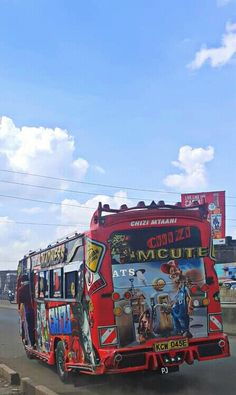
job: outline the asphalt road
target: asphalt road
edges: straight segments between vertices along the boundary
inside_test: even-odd
[[[65,384],[61,383],[54,368],[48,366],[36,360],[28,360],[22,347],[18,332],[18,318],[17,311],[13,308],[4,308],[0,307],[0,363],[4,363],[20,373],[21,377],[30,377],[36,384],[42,384],[47,386],[59,394],[71,395],[79,392],[80,394],[109,395],[143,394],[148,395],[158,394],[159,395],[223,395],[234,395],[236,390],[236,337],[230,337],[231,351],[231,357],[219,360],[198,363],[196,361],[193,366],[183,365],[179,372],[161,376],[154,373],[139,373],[123,375],[92,376],[80,375],[73,375],[69,384]]]

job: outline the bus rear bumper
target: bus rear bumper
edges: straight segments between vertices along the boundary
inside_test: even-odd
[[[113,353],[108,356],[101,361],[102,362],[98,370],[102,370],[101,373],[115,373],[150,370],[154,370],[162,372],[164,368],[168,368],[168,371],[176,371],[182,363],[192,364],[196,361],[205,361],[215,359],[224,358],[230,356],[229,343],[226,335],[223,334],[218,337],[210,338],[203,340],[196,339],[191,341],[187,349],[173,350],[166,352],[156,352],[152,349],[122,349],[113,350]]]
[[[185,363],[190,365],[194,363],[194,361],[205,361],[215,359],[224,358],[230,356],[229,344],[227,336],[222,334],[213,338],[196,339],[191,340],[188,347],[184,349],[161,352],[155,352],[153,348],[145,348],[138,346],[139,347],[115,349],[111,350],[105,349],[99,350],[101,359],[99,364],[95,366],[88,366],[75,363],[67,363],[66,366],[68,370],[73,370],[82,372],[93,375],[108,374],[125,373],[139,371],[155,371],[162,373],[170,372],[179,370],[179,366]]]

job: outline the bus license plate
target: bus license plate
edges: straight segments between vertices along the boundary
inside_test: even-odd
[[[154,346],[154,351],[157,352],[167,351],[176,349],[180,349],[188,347],[189,343],[187,338],[183,338],[185,339],[171,340],[164,342],[155,343]]]

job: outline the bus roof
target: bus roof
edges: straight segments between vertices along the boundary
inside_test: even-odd
[[[193,218],[201,220],[205,220],[207,217],[208,211],[206,203],[202,204],[195,202],[189,207],[183,207],[180,202],[179,202],[174,205],[165,204],[165,202],[163,201],[156,202],[152,200],[151,204],[147,205],[141,200],[137,205],[138,206],[129,207],[125,204],[121,205],[119,209],[113,209],[107,204],[102,205],[100,201],[98,207],[91,220],[90,226],[91,230],[96,228],[103,224],[106,217],[109,216],[109,224],[116,222],[118,218],[117,214],[121,220],[133,218],[137,215],[137,212],[139,217],[143,215],[150,217],[154,215],[162,216],[166,217],[167,216],[173,215],[177,217],[183,217]],[[104,216],[103,213],[108,214]]]
[[[207,218],[207,204],[198,204],[198,202],[194,202],[190,207],[183,207],[179,201],[174,205],[166,205],[164,201],[157,202],[153,201],[147,206],[144,201],[139,201],[137,206],[129,207],[125,204],[121,205],[119,209],[113,209],[107,204],[102,205],[100,201],[97,209],[94,213],[91,219],[90,226],[90,230],[97,229],[101,225],[103,225],[106,217],[110,217],[108,223],[111,224],[117,222],[117,215],[121,220],[135,218],[135,214],[139,216],[145,215],[147,217],[155,215],[167,217],[165,216],[175,215],[177,218],[182,216],[202,220]],[[75,233],[68,235],[49,244],[47,247],[33,251],[30,250],[24,257],[23,259],[33,256],[56,247],[79,237],[83,237],[86,233],[79,233],[75,232]],[[103,212],[108,215],[104,217]]]

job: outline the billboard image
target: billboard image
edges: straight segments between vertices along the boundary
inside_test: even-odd
[[[208,219],[211,225],[212,236],[214,244],[225,244],[225,191],[215,191],[213,192],[207,192],[193,193],[181,194],[181,202],[183,206],[187,207],[191,206],[194,201],[198,201],[199,204],[207,203],[208,207]]]

